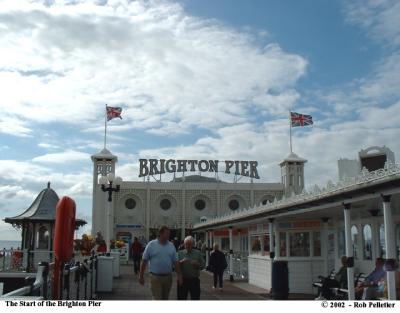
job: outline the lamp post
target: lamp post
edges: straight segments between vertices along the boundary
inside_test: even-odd
[[[119,192],[120,190],[120,185],[122,182],[122,178],[118,177],[115,177],[114,173],[110,173],[106,176],[101,176],[99,180],[99,184],[101,184],[101,187],[102,191],[108,193],[107,205],[105,206],[106,214],[106,228],[105,239],[107,247],[107,251],[110,251],[110,220],[112,200],[112,196],[113,192]],[[113,187],[113,184],[115,184],[115,187]]]

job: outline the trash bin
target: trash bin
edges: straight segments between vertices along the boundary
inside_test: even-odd
[[[120,275],[120,252],[119,250],[115,250],[110,252],[110,256],[114,258],[113,263],[113,277],[119,277]]]
[[[289,287],[288,266],[287,261],[274,261],[272,264],[272,282],[271,295],[274,300],[287,300],[289,292]]]
[[[99,256],[98,259],[97,281],[97,291],[100,292],[111,292],[113,287],[113,266],[114,258],[110,256]]]

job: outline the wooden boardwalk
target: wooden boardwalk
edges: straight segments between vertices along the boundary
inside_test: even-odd
[[[97,295],[99,300],[152,300],[152,297],[149,284],[149,278],[145,276],[145,285],[141,286],[138,281],[138,276],[134,274],[132,265],[121,265],[120,276],[119,278],[115,278],[113,282],[113,292],[109,293],[98,293]],[[245,288],[238,288],[239,285],[249,285],[242,282],[230,282],[225,280],[224,290],[222,291],[212,289],[212,277],[209,273],[201,272],[201,300],[266,300],[266,291],[263,289],[255,287]],[[170,300],[177,300],[177,295],[176,281],[174,276],[174,281],[170,296]],[[251,291],[247,291],[244,289],[251,289]]]

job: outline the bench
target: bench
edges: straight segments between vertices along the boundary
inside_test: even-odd
[[[317,296],[319,296],[325,277],[321,276],[318,276],[319,281],[313,282],[312,285],[315,288],[317,288]],[[334,279],[335,277],[335,272],[333,268],[330,273],[328,277],[331,279]]]
[[[343,300],[348,299],[348,289],[344,288],[332,288],[335,290],[333,290],[336,295],[335,299],[338,300]],[[367,277],[364,273],[360,273],[354,276],[354,286],[357,287],[359,283],[363,283]]]
[[[331,288],[332,294],[334,295],[333,300],[342,300],[347,299],[348,289],[344,288]],[[363,273],[360,273],[354,276],[354,283],[355,287],[360,283],[364,282],[367,276]],[[316,288],[318,288],[318,292],[317,296],[319,296],[325,277],[321,276],[319,276],[319,281],[315,282],[313,282],[312,286]],[[333,269],[330,273],[329,278],[331,279],[335,279],[335,273]]]

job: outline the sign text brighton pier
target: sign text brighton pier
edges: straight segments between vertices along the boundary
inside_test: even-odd
[[[140,168],[139,173],[139,177],[168,173],[181,172],[194,172],[198,171],[203,172],[219,172],[219,164],[224,162],[225,168],[224,172],[227,174],[233,173],[237,175],[245,176],[258,179],[260,178],[257,171],[258,161],[238,161],[228,160],[224,161],[212,160],[189,160],[159,159],[161,160],[153,159],[139,159]]]

